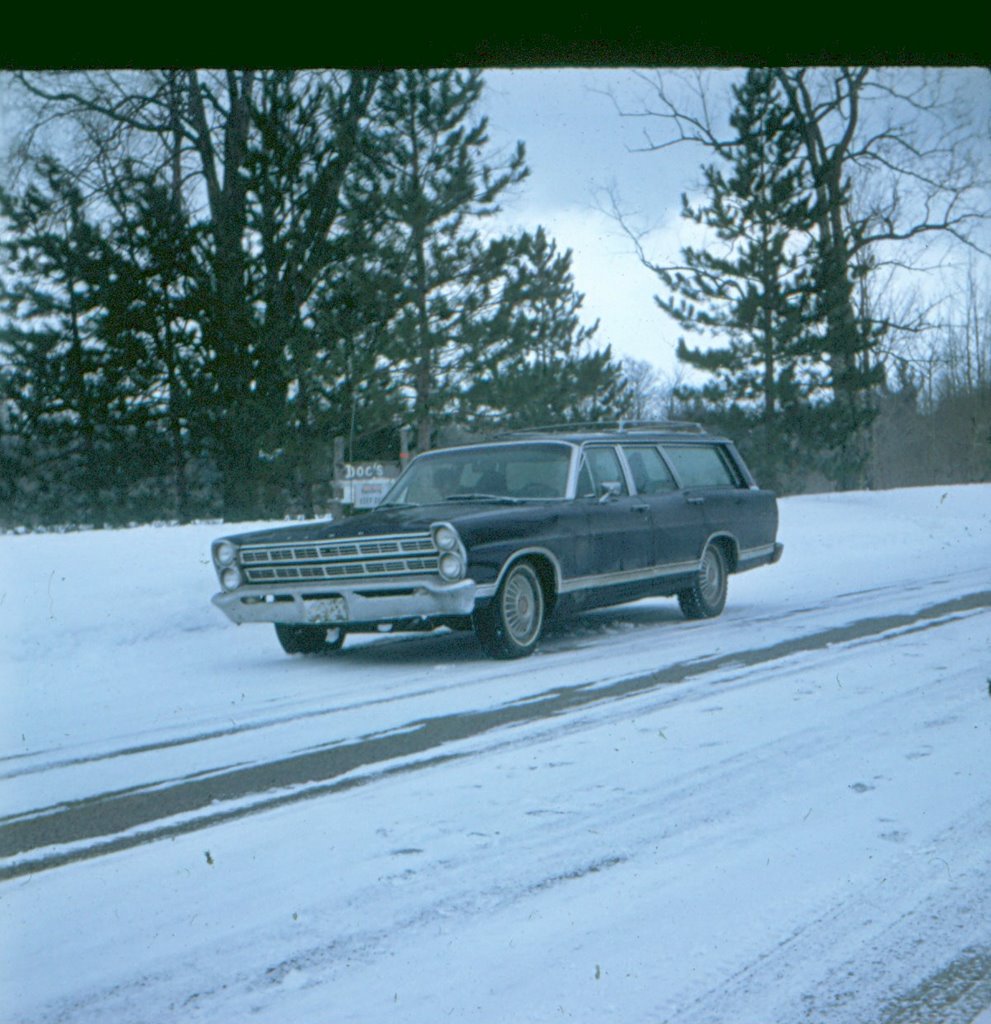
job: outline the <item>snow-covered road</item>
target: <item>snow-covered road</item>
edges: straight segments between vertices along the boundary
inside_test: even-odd
[[[719,620],[689,624],[669,599],[591,613],[552,630],[535,657],[513,664],[486,661],[470,635],[355,638],[335,657],[285,658],[268,627],[231,627],[208,603],[213,584],[207,549],[216,525],[0,538],[0,921],[0,1022],[81,1021],[475,1021],[782,1022],[967,1024],[991,1003],[991,485],[792,498],[781,501],[783,562],[731,580],[728,608]]]

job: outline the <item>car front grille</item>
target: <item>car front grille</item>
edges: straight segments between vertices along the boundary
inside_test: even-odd
[[[239,557],[247,583],[269,583],[380,579],[384,577],[404,577],[437,573],[439,555],[430,533],[420,533],[302,543],[287,543],[248,545],[240,549]]]

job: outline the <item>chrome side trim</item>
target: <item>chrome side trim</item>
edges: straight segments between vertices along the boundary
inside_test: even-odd
[[[564,594],[587,589],[690,574],[699,570],[700,561],[694,561],[578,577],[573,577],[566,580],[561,577],[559,564],[551,553],[540,549],[527,549],[526,553],[540,553],[548,557],[554,567],[557,593]],[[476,590],[476,598],[488,598],[494,595],[508,568],[520,556],[514,554],[513,558],[506,563],[495,583],[479,585]]]
[[[775,553],[776,546],[773,542],[771,544],[740,550],[738,557],[740,561],[749,561],[755,559],[770,557]]]
[[[560,592],[565,593],[602,586],[606,586],[690,574],[699,570],[700,560],[657,566],[572,578],[562,583]]]

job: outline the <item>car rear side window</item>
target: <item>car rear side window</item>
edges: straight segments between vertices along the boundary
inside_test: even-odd
[[[677,485],[669,469],[655,447],[639,446],[623,446],[623,451],[630,468],[637,492],[641,494],[652,494],[669,492],[677,489]]]
[[[676,445],[665,444],[664,450],[674,467],[683,486],[687,488],[694,487],[741,487],[741,482],[723,452],[715,445]]]

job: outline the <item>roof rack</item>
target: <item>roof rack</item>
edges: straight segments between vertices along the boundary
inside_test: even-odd
[[[582,422],[536,426],[503,432],[508,435],[589,432],[611,433],[615,432],[619,433],[645,431],[661,431],[706,434],[705,428],[699,422],[674,420],[618,420],[616,421],[604,421]]]

